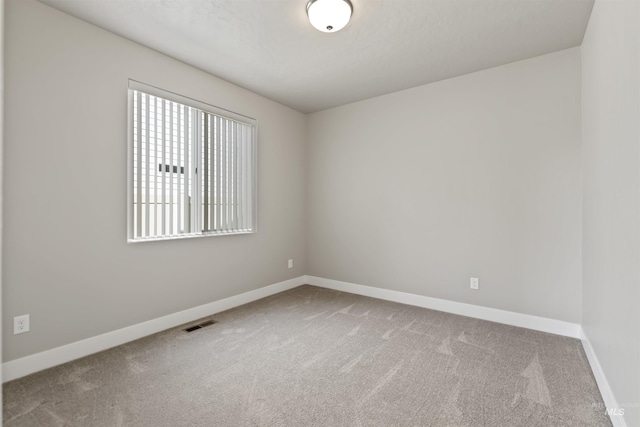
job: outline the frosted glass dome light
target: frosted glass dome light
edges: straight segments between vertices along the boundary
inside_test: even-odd
[[[320,31],[329,33],[338,31],[345,27],[349,22],[352,14],[352,3],[348,0],[310,0],[307,6],[307,13],[311,24]]]

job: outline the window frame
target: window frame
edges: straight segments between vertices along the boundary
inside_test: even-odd
[[[253,118],[219,107],[146,84],[129,78],[128,85],[127,134],[127,242],[132,243],[220,236],[251,234],[258,232],[258,126],[257,120]],[[212,231],[202,231],[202,219],[198,213],[196,223],[196,231],[190,233],[147,237],[135,237],[134,232],[134,157],[135,153],[134,134],[134,91],[140,92],[186,106],[205,113],[253,127],[250,142],[252,150],[250,155],[251,171],[251,189],[250,200],[251,222],[249,230]],[[198,173],[198,183],[194,183],[195,200],[192,204],[199,207],[194,211],[200,212],[200,187],[202,179]],[[196,128],[195,133],[198,137],[195,143],[198,152],[197,157],[201,159],[201,130]]]

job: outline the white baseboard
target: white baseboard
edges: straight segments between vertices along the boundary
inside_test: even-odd
[[[612,410],[620,409],[616,399],[606,377],[593,348],[587,336],[581,327],[582,342],[584,350],[592,370],[604,402],[606,408],[602,408],[603,412],[606,409]],[[614,413],[609,415],[614,427],[625,427],[627,426],[623,416],[616,413]]]
[[[305,276],[307,284],[350,293],[416,306],[496,322],[579,339],[582,337],[580,325],[568,322],[480,306],[396,291],[311,276]]]
[[[2,381],[6,382],[104,350],[174,327],[178,326],[275,294],[305,284],[305,276],[301,276],[254,290],[158,318],[86,339],[11,361],[2,364]]]
[[[2,381],[6,382],[98,352],[220,312],[306,284],[416,306],[555,334],[581,339],[584,349],[605,404],[607,408],[618,408],[617,402],[590,342],[580,325],[568,322],[474,305],[379,288],[311,276],[301,276],[281,282],[148,321],[11,361],[2,364]],[[623,417],[612,413],[610,417],[615,427],[627,427]]]

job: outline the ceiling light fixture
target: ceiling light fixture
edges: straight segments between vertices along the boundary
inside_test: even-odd
[[[310,23],[320,31],[329,33],[338,31],[345,27],[349,22],[352,14],[353,7],[349,0],[310,0],[307,5],[307,12]]]

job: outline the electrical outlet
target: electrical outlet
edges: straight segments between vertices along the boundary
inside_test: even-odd
[[[289,259],[288,262],[288,267],[289,269],[293,268],[293,259]]]
[[[25,314],[27,315],[23,315],[14,317],[14,335],[24,333],[29,331],[30,329],[30,321],[29,314]]]
[[[480,289],[479,288],[479,279],[477,278],[471,277],[470,280],[470,288],[476,290]]]

